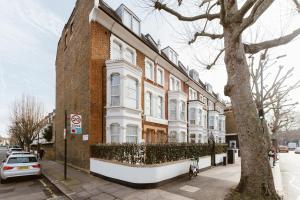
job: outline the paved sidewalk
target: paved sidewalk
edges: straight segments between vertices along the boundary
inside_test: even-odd
[[[154,200],[158,199],[163,200],[189,200],[193,199],[202,200],[221,200],[228,193],[230,189],[235,187],[238,183],[240,178],[240,159],[238,159],[234,165],[219,166],[200,173],[197,177],[191,180],[187,177],[182,177],[154,189],[134,189],[93,176],[85,172],[69,167],[68,168],[68,178],[65,182],[63,175],[63,165],[53,161],[42,161],[43,172],[44,176],[54,184],[68,197],[75,200],[80,199],[80,200],[85,199],[95,200],[99,199],[104,200],[112,200],[116,199],[121,200]],[[279,163],[277,162],[275,167],[272,167],[272,171],[277,192],[283,198],[283,190]]]
[[[158,189],[153,189],[141,190],[135,189],[118,184],[108,181],[102,179],[91,175],[85,172],[75,169],[71,167],[68,167],[68,177],[66,181],[64,181],[63,172],[63,165],[59,163],[52,161],[42,161],[43,172],[44,176],[50,180],[54,184],[68,197],[71,199],[78,200],[90,199],[91,200],[132,200],[153,200],[157,199],[166,200],[190,200],[190,199],[180,195],[174,194]]]
[[[283,199],[284,199],[284,193],[283,189],[282,180],[280,168],[280,165],[278,161],[276,161],[276,164],[273,168],[272,166],[272,171],[275,187],[276,190],[279,196]]]

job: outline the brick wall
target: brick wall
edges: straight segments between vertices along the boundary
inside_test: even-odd
[[[91,27],[88,18],[90,12],[93,6],[94,2],[93,0],[78,0],[74,10],[68,22],[65,26],[58,44],[56,60],[56,103],[55,132],[56,150],[55,152],[57,160],[64,160],[64,140],[63,136],[64,122],[64,110],[67,110],[67,114],[76,113],[82,114],[83,119],[82,123],[83,129],[83,133],[89,133],[89,111],[90,107],[89,101],[90,97],[89,90],[89,69],[91,53]],[[83,168],[89,168],[89,147],[88,143],[82,141],[82,135],[67,135],[68,151],[68,162]],[[73,25],[71,28],[71,21]],[[71,33],[72,28],[73,32]]]

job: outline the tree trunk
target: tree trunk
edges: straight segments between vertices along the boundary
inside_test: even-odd
[[[255,103],[251,94],[250,77],[249,68],[246,59],[243,45],[240,38],[236,39],[231,38],[235,29],[234,24],[231,24],[224,28],[225,62],[227,70],[228,80],[227,84],[224,89],[225,95],[230,97],[238,129],[241,155],[241,177],[240,182],[236,190],[232,195],[231,198],[236,199],[280,199],[276,193],[268,157],[268,151],[270,147],[270,138],[267,127],[260,121]]]

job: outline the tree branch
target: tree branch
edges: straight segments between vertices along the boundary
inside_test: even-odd
[[[220,51],[212,63],[207,65],[207,68],[208,70],[212,68],[211,67],[215,65],[217,61],[224,51],[226,49],[224,49],[220,50]]]
[[[210,21],[215,19],[219,18],[220,13],[212,14],[203,14],[195,16],[184,16],[182,15],[178,12],[170,8],[165,4],[160,3],[162,2],[156,1],[154,5],[154,8],[158,10],[163,10],[176,17],[180,20],[183,21],[194,21],[204,19],[206,19]]]
[[[207,33],[203,31],[201,32],[196,32],[194,35],[193,39],[192,39],[187,43],[190,44],[191,44],[195,42],[197,38],[201,36],[206,37],[208,37],[214,40],[215,39],[219,39],[223,38],[223,34],[217,34]]]
[[[295,4],[298,11],[299,13],[300,11],[300,4],[297,0],[293,0],[294,4]]]
[[[276,39],[271,40],[262,42],[261,43],[251,44],[244,44],[245,53],[254,54],[262,50],[275,47],[286,44],[295,38],[300,34],[300,28],[293,31],[293,32],[289,34]]]

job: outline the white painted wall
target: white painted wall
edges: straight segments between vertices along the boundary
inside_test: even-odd
[[[191,163],[190,159],[176,162],[172,162],[168,164],[147,166],[132,166],[119,164],[94,158],[90,158],[90,171],[104,176],[124,181],[137,184],[155,183],[170,179],[183,174],[188,173],[189,167]],[[200,157],[199,162],[199,168],[201,169],[206,168],[211,166],[211,156],[206,156],[204,157]],[[223,162],[223,156],[227,154],[217,154],[216,157],[217,163],[222,160]]]

